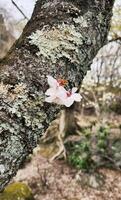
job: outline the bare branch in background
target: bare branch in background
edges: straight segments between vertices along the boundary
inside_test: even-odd
[[[29,20],[29,19],[20,8],[15,2],[16,1],[12,0],[11,1],[13,4],[19,11],[24,17],[25,19]]]

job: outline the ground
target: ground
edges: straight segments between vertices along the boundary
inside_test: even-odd
[[[47,145],[38,148],[30,158],[26,164],[23,168],[19,170],[17,174],[11,182],[16,182],[20,181],[28,184],[32,190],[33,194],[34,194],[35,200],[110,200],[120,200],[121,198],[120,187],[121,189],[121,173],[120,169],[116,170],[104,168],[98,169],[98,171],[88,174],[89,173],[84,173],[75,169],[71,166],[68,165],[66,161],[61,159],[52,161],[49,160],[50,156],[50,151],[53,155],[53,150],[52,146]],[[121,117],[114,115],[110,115],[106,117],[112,126],[112,135],[120,135],[120,131],[117,127],[121,124]],[[87,122],[87,117],[86,120]],[[54,125],[53,126],[55,129]]]
[[[121,172],[107,169],[100,169],[99,172],[103,176],[104,180],[103,184],[98,188],[93,188],[85,184],[86,175],[81,179],[82,175],[79,176],[79,173],[74,169],[70,167],[63,161],[55,161],[51,163],[45,158],[38,154],[39,155],[33,156],[33,157],[31,162],[27,164],[26,168],[19,170],[17,175],[14,179],[14,181],[21,181],[27,183],[30,187],[31,188],[35,198],[35,200],[110,200],[120,200],[121,198],[120,187],[121,189]]]

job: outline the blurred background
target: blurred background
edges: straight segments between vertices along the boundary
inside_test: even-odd
[[[35,2],[35,0],[23,0],[25,1],[19,0],[0,0],[0,58],[3,58],[13,43],[20,35],[25,25],[30,18],[34,8]]]

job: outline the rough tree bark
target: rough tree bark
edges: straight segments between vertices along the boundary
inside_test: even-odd
[[[68,80],[69,84],[69,87],[80,85],[94,57],[99,49],[105,44],[110,22],[114,0],[38,0],[35,7],[32,17],[24,29],[22,36],[17,41],[11,49],[7,56],[0,62],[0,144],[0,189],[1,191],[15,174],[27,155],[32,152],[42,134],[47,128],[58,112],[61,108],[61,106],[53,105],[44,102],[44,94],[48,86],[46,76],[51,75],[56,78],[62,78]]]

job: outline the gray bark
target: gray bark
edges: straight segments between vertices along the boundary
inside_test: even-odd
[[[0,190],[2,190],[9,181],[14,176],[28,154],[32,152],[33,149],[37,144],[41,135],[45,132],[51,121],[55,118],[61,107],[56,105],[44,102],[44,94],[48,87],[46,76],[51,75],[56,78],[62,78],[68,80],[69,84],[69,87],[75,86],[79,87],[94,57],[99,49],[105,44],[112,14],[112,9],[114,0],[38,0],[35,7],[32,17],[24,29],[23,33],[11,49],[7,56],[0,62],[0,144]],[[40,30],[38,34],[35,31]],[[38,37],[36,41],[35,35]],[[45,46],[47,42],[49,46]],[[32,33],[36,33],[33,36]]]

